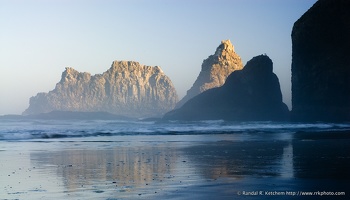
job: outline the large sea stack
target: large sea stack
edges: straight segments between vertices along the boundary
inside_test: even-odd
[[[209,89],[222,86],[225,83],[226,79],[233,71],[242,69],[243,65],[240,57],[236,53],[232,44],[229,40],[223,40],[216,50],[214,55],[210,55],[207,59],[204,60],[202,64],[200,73],[193,85],[187,92],[187,94],[180,100],[176,106],[176,109],[180,107],[190,99],[199,94]]]
[[[231,73],[223,86],[208,90],[187,101],[182,107],[169,112],[165,114],[164,119],[169,120],[212,120],[219,119],[239,121],[249,121],[264,120],[281,121],[288,120],[289,115],[289,111],[287,107],[282,101],[282,95],[278,78],[273,72],[273,64],[270,58],[265,55],[260,55],[250,60],[242,70],[237,70]]]
[[[30,106],[23,114],[27,115],[30,114],[47,113],[54,110],[63,111],[83,111],[94,112],[99,111],[108,112],[119,115],[138,118],[160,116],[166,112],[174,108],[178,99],[176,91],[171,81],[163,72],[160,67],[156,67],[141,65],[137,62],[127,61],[114,61],[110,69],[102,74],[97,74],[92,76],[88,73],[81,73],[71,68],[66,68],[59,83],[57,83],[55,89],[47,93],[39,93],[34,97],[30,97]]]
[[[292,42],[293,46],[292,55],[292,116],[294,120],[301,121],[350,121],[350,0],[318,0],[300,19],[295,22],[292,32]]]

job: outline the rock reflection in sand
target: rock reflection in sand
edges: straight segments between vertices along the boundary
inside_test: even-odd
[[[288,167],[293,167],[292,163],[286,166],[285,162],[293,162],[292,158],[285,160],[292,151],[292,146],[285,141],[272,142],[256,141],[243,142],[225,141],[205,143],[206,142],[195,145],[190,145],[178,147],[173,142],[167,146],[157,145],[153,146],[148,144],[141,147],[117,147],[104,149],[86,150],[79,149],[48,152],[41,151],[31,153],[31,159],[34,165],[50,167],[58,177],[62,177],[64,186],[67,193],[73,193],[90,191],[96,193],[110,193],[119,197],[121,193],[134,195],[150,193],[159,193],[165,190],[177,190],[194,185],[202,185],[207,181],[217,181],[217,179],[225,179],[225,182],[238,182],[246,177],[280,177],[285,172],[290,175],[293,170]]]
[[[45,152],[36,152],[31,154],[31,159],[37,166],[56,166],[57,175],[63,177],[65,186],[68,192],[73,192],[79,190],[94,190],[96,193],[105,192],[98,186],[105,185],[104,189],[111,189],[122,192],[128,191],[135,187],[146,187],[154,183],[161,184],[166,179],[173,176],[173,171],[178,157],[177,152],[165,147],[160,148],[156,147],[135,147],[129,148],[123,147],[119,147],[114,149],[90,150],[66,150],[47,153]]]
[[[293,142],[293,151],[294,173],[297,178],[342,179],[350,179],[350,155],[349,157],[350,147],[349,143],[350,133],[347,131],[330,132],[310,133],[304,132],[296,133]]]
[[[134,199],[140,196],[148,198],[185,198],[189,195],[194,198],[216,197],[219,193],[223,199],[237,197],[237,191],[256,190],[256,189],[267,190],[271,187],[275,190],[285,190],[296,191],[302,189],[313,191],[330,188],[345,191],[343,182],[348,183],[349,173],[347,169],[350,167],[348,154],[349,150],[348,140],[337,139],[311,138],[307,135],[297,133],[293,138],[286,140],[265,139],[248,141],[230,140],[191,142],[143,142],[139,145],[121,146],[110,144],[105,146],[104,142],[91,144],[91,148],[81,148],[71,149],[44,151],[31,151],[30,155],[31,165],[54,181],[61,181],[55,188],[42,187],[48,192],[44,194],[59,193],[68,198],[84,198],[88,196],[93,199],[102,198],[125,198]],[[320,186],[320,178],[326,178]],[[319,132],[318,137],[323,136]]]
[[[208,178],[213,179],[224,178],[222,177],[238,179],[250,176],[260,177],[269,176],[276,177],[281,175],[281,170],[285,170],[285,166],[281,167],[281,161],[284,156],[284,149],[287,145],[287,142],[280,141],[278,142],[262,142],[258,141],[242,142],[228,142],[224,141],[222,142],[205,144],[201,146],[195,146],[186,148],[183,150],[188,159],[196,161],[196,168],[201,171],[202,174]],[[294,169],[289,169],[287,170],[291,171]]]

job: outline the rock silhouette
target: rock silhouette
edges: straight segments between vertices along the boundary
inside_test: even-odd
[[[292,116],[293,120],[302,121],[350,121],[350,37],[350,1],[346,0],[318,0],[302,17],[295,22],[292,32],[293,57],[292,60]]]
[[[259,120],[270,120],[279,121],[288,120],[289,115],[289,111],[287,107],[282,101],[282,95],[278,78],[273,72],[273,64],[270,58],[265,55],[261,55],[255,57],[249,61],[243,69],[234,71],[227,79],[224,85],[220,87],[211,89],[204,92],[191,99],[180,108],[169,112],[164,115],[163,119],[170,120],[209,120],[218,119],[244,121]]]

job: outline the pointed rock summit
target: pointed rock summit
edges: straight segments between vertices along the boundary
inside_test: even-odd
[[[219,87],[225,83],[226,79],[233,71],[242,69],[243,65],[240,56],[237,55],[234,50],[234,47],[230,41],[231,40],[223,40],[216,50],[214,55],[210,55],[208,58],[203,61],[201,70],[199,75],[191,88],[188,90],[186,95],[180,100],[176,106],[176,108],[179,108],[190,99],[203,92],[209,89]]]
[[[154,117],[159,116],[172,109],[173,109],[178,100],[176,91],[171,81],[163,72],[160,67],[156,67],[141,65],[137,62],[129,61],[114,61],[111,67],[106,72],[92,76],[88,72],[81,73],[72,68],[67,68],[62,74],[60,82],[56,84],[56,88],[48,93],[39,93],[34,97],[30,97],[30,106],[23,114],[32,114],[47,113],[55,110],[62,111],[77,111],[92,112],[101,111],[129,117],[135,117],[139,118],[146,117]]]
[[[273,72],[273,62],[267,55],[260,55],[251,59],[242,70],[237,70],[231,73],[223,86],[211,89],[204,92],[191,99],[180,108],[169,112],[164,115],[163,119],[170,120],[216,120],[221,119],[225,120],[242,121],[284,121],[289,119],[289,111],[287,107],[282,101],[282,95],[278,77]]]

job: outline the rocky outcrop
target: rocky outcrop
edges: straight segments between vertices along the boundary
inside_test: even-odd
[[[216,50],[214,55],[210,55],[208,58],[203,61],[201,70],[199,75],[191,88],[187,92],[187,94],[180,100],[176,106],[176,109],[180,107],[190,99],[199,94],[209,89],[222,86],[225,83],[226,79],[233,71],[242,69],[243,65],[240,57],[236,54],[234,50],[234,46],[231,44],[230,40],[223,40]]]
[[[247,62],[246,66],[241,70],[237,70],[231,73],[223,86],[211,89],[204,92],[191,99],[182,106],[181,108],[168,112],[163,118],[167,120],[207,120],[218,119],[244,121],[251,120],[270,120],[279,121],[288,120],[289,115],[289,111],[287,107],[282,101],[282,95],[278,78],[273,72],[273,64],[270,58],[264,55],[260,55]]]
[[[71,68],[66,68],[59,83],[57,83],[55,89],[47,93],[39,93],[34,97],[30,98],[30,106],[23,114],[31,114],[46,113],[54,110],[65,111],[78,111],[91,112],[102,111],[124,116],[138,118],[160,116],[169,110],[173,109],[178,100],[176,91],[171,81],[158,66],[154,67],[141,65],[137,62],[127,61],[114,61],[110,69],[103,73],[92,76],[88,73],[81,73]]]
[[[292,116],[294,120],[301,121],[350,121],[350,37],[350,1],[346,0],[318,0],[300,19],[295,22],[292,32],[292,44],[293,48],[292,53]]]

